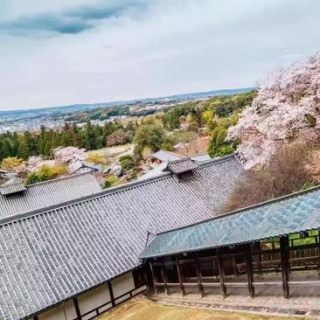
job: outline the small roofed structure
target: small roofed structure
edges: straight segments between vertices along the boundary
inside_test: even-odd
[[[79,160],[76,160],[69,164],[69,166],[68,170],[70,174],[77,174],[91,172],[102,172],[102,169],[100,165],[97,165],[83,161]]]
[[[206,154],[198,154],[190,156],[190,160],[191,159],[197,163],[203,163],[209,161],[213,160],[212,159],[209,154],[205,153]]]
[[[175,174],[178,174],[193,170],[197,168],[196,164],[189,158],[185,158],[183,159],[169,162],[168,165],[168,170],[169,170]]]
[[[23,180],[19,178],[15,177],[12,178],[0,186],[0,194],[3,196],[9,196],[22,193],[26,190],[26,188],[23,183]]]
[[[169,162],[179,160],[185,158],[182,156],[169,151],[164,150],[160,150],[153,154],[152,159],[153,157],[152,162],[156,162],[156,161],[168,163]]]

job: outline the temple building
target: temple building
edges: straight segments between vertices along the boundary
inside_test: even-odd
[[[319,286],[318,274],[319,268],[320,188],[315,188],[234,212],[226,212],[225,206],[230,196],[247,175],[235,154],[200,164],[188,158],[169,161],[164,174],[160,177],[152,178],[101,191],[91,174],[74,175],[67,178],[23,188],[21,184],[11,196],[4,191],[0,196],[0,265],[1,271],[0,294],[0,319],[7,320],[29,319],[38,320],[88,320],[148,289],[156,295],[176,293],[186,295],[190,292],[196,292],[201,297],[217,292],[223,296],[230,294],[230,288],[236,288],[253,298],[266,287],[278,289],[285,298],[289,298],[293,287]]]

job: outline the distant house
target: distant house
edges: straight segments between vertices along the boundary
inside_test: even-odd
[[[175,153],[163,150],[159,150],[159,151],[152,155],[152,165],[153,169],[145,173],[144,175],[140,176],[138,180],[145,180],[151,178],[157,177],[163,175],[167,168],[168,164],[168,163],[185,159],[189,159],[193,161],[196,165],[210,161],[212,158],[207,154],[200,154],[188,157],[185,157],[181,155],[175,154]]]
[[[0,178],[5,178],[7,176],[8,172],[9,171],[3,170],[0,169]]]
[[[188,157],[196,163],[203,163],[209,161],[213,160],[212,159],[209,154],[205,154],[207,153],[203,154],[198,154]]]
[[[164,162],[167,163],[171,161],[174,161],[179,160],[185,158],[182,156],[169,151],[163,150],[159,150],[159,151],[153,154],[152,159],[151,158],[152,163],[160,163]]]
[[[26,188],[23,183],[23,180],[17,177],[14,177],[12,178],[0,186],[0,194],[7,197],[19,194],[22,194],[26,189]]]
[[[68,168],[69,174],[77,174],[89,172],[103,172],[103,170],[102,166],[79,160],[76,160],[70,163]]]

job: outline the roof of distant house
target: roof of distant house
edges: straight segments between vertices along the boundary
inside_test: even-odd
[[[70,174],[74,174],[78,172],[79,170],[83,169],[87,169],[87,171],[102,171],[101,165],[98,165],[84,161],[78,160],[74,161],[69,164],[69,172]]]
[[[191,179],[178,182],[170,172],[161,177],[140,182],[136,182],[103,191],[97,194],[66,202],[56,206],[28,212],[17,218],[13,217],[0,227],[0,259],[2,283],[0,290],[0,319],[18,319],[26,317],[111,279],[140,265],[139,256],[145,245],[148,231],[153,234],[201,221],[222,213],[225,202],[238,184],[245,176],[245,171],[234,155],[197,166]],[[67,188],[62,188],[60,192],[66,192]]]
[[[189,158],[197,163],[201,163],[212,160],[212,159],[209,154],[198,154],[190,156],[189,157]]]
[[[18,193],[23,191],[26,190],[26,189],[23,183],[23,180],[17,177],[14,177],[4,183],[0,186],[0,194],[3,196],[5,196]]]
[[[163,162],[162,163],[157,165],[151,170],[145,173],[145,174],[138,178],[139,181],[144,180],[150,179],[152,178],[159,177],[165,174],[167,174],[163,171],[167,168],[167,163]]]
[[[154,154],[153,153],[153,157],[163,162],[169,163],[167,162],[178,160],[184,158],[183,156],[176,154],[172,152],[163,150],[160,150]]]
[[[19,191],[23,186],[24,194],[7,197],[1,192],[0,201],[0,223],[4,220],[13,216],[19,215],[29,211],[54,205],[81,197],[93,194],[101,191],[101,187],[93,175],[89,173],[81,174],[69,176],[48,181],[34,184],[24,187],[20,180],[19,187]],[[0,189],[11,187],[9,186],[5,186],[9,181],[0,187]]]

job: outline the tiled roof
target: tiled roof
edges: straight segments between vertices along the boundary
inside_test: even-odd
[[[167,163],[163,162],[162,163],[157,165],[151,170],[145,173],[145,174],[138,178],[139,182],[140,181],[148,179],[162,176],[166,174],[166,172],[164,172],[167,167]]]
[[[161,150],[160,150],[154,154],[153,153],[153,157],[160,160],[160,161],[168,163],[168,162],[177,160],[181,159],[185,158],[184,157],[169,151]]]
[[[184,158],[184,159],[173,161],[168,163],[168,169],[172,172],[176,174],[182,173],[184,172],[191,171],[197,168],[196,164],[189,158]]]
[[[45,182],[34,184],[27,187],[23,194],[10,197],[0,195],[0,223],[4,219],[30,211],[45,207],[59,204],[59,203],[71,200],[84,196],[90,195],[102,190],[95,177],[90,174],[80,174],[56,179]]]
[[[81,169],[85,169],[83,171],[84,173],[86,169],[88,171],[86,172],[93,171],[102,171],[102,167],[99,165],[95,165],[95,164],[79,160],[77,160],[69,164],[69,173],[72,174],[76,173],[77,172]]]
[[[250,242],[265,238],[276,237],[287,234],[320,228],[320,188],[318,187],[310,191],[291,195],[267,202],[260,205],[237,211],[233,213],[190,226],[157,235],[144,250],[140,257],[145,258],[167,255],[184,252],[200,250],[234,244]]]
[[[196,162],[197,163],[202,163],[207,161],[211,161],[212,159],[209,154],[195,154],[197,155],[190,156],[190,159]]]
[[[3,197],[4,196],[15,194],[26,190],[26,189],[23,183],[23,180],[19,178],[15,177],[13,177],[13,178],[6,182],[0,186],[0,193]]]
[[[58,207],[32,212],[15,222],[7,223],[0,228],[0,319],[18,319],[23,318],[108,280],[139,265],[139,254],[144,248],[147,237],[147,231],[155,233],[183,226],[207,219],[222,212],[222,207],[239,180],[243,178],[244,172],[237,160],[232,156],[207,164],[196,169],[192,178],[179,183],[169,172],[163,177],[141,182],[136,182],[123,186],[106,190],[96,195],[67,203]]]

